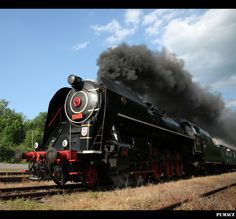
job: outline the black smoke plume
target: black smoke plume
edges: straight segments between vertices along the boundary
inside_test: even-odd
[[[201,127],[207,130],[215,137],[222,138],[229,143],[236,145],[236,136],[232,131],[236,131],[236,113],[233,113],[226,109],[223,101],[219,95],[213,94],[193,81],[190,73],[184,69],[184,61],[178,58],[173,54],[164,49],[161,51],[154,52],[150,50],[144,45],[136,45],[130,46],[124,43],[113,49],[109,49],[101,53],[97,61],[99,67],[98,72],[98,81],[102,77],[119,81],[136,92],[146,100],[152,103],[161,110],[165,110],[169,116],[177,118],[185,118],[195,123]]]

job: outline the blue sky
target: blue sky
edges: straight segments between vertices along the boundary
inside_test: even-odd
[[[96,61],[100,53],[110,47],[114,47],[123,42],[130,44],[145,44],[153,51],[166,47],[170,51],[174,53],[185,61],[185,67],[193,76],[193,80],[212,91],[221,94],[227,106],[232,110],[236,110],[236,42],[236,10],[196,9],[134,9],[59,9],[0,9],[0,98],[9,101],[10,108],[22,113],[29,119],[34,118],[39,112],[47,111],[48,103],[55,92],[62,87],[67,86],[67,78],[69,74],[75,74],[80,76],[84,79],[91,79],[95,80],[98,68]]]

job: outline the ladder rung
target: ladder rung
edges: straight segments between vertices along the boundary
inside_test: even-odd
[[[102,141],[102,130],[103,130],[102,126],[101,126],[98,131],[98,134],[97,134],[93,143],[93,147],[95,145],[101,145],[102,143],[101,139]],[[101,141],[98,141],[99,140]]]

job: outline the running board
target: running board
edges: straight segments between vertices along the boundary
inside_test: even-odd
[[[32,180],[36,181],[40,181],[41,179],[36,176],[29,176],[29,179]]]
[[[102,151],[98,150],[83,150],[85,151],[80,151],[77,153],[82,154],[102,154]]]

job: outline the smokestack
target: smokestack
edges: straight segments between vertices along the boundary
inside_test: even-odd
[[[73,75],[69,75],[68,80],[68,82],[74,89],[78,90],[82,90],[83,88],[83,83],[84,83],[82,79],[80,77]]]
[[[144,45],[139,45],[129,46],[124,43],[113,49],[107,50],[101,53],[97,61],[98,66],[99,66],[97,78],[99,81],[101,77],[119,81],[136,92],[146,100],[151,102],[159,108],[165,110],[170,116],[178,118],[185,118],[195,123],[210,132],[211,135],[222,138],[232,144],[236,144],[236,135],[232,134],[232,130],[236,130],[236,113],[233,113],[226,109],[223,101],[219,95],[213,94],[193,81],[190,73],[184,69],[184,61],[177,58],[175,54],[168,52],[165,48],[160,51],[154,52],[150,50]]]

